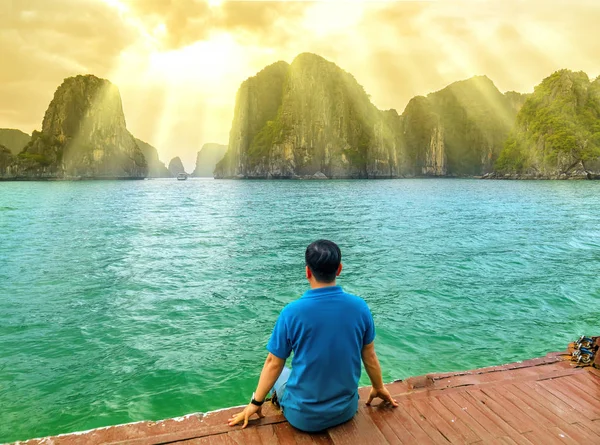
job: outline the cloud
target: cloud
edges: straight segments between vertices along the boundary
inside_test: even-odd
[[[176,49],[209,38],[212,33],[219,32],[231,32],[235,34],[242,40],[250,39],[254,43],[270,44],[288,39],[292,37],[290,33],[286,33],[286,27],[278,24],[300,17],[309,6],[306,2],[294,1],[227,1],[215,6],[211,6],[210,2],[199,0],[121,0],[122,4],[127,5],[135,16],[139,17],[151,30],[164,24],[165,30],[164,37],[161,42],[164,49]]]
[[[52,95],[65,77],[86,72],[110,79],[120,87],[128,126],[135,135],[155,145],[164,161],[180,154],[189,168],[203,142],[227,142],[236,91],[242,81],[279,59],[291,62],[297,54],[308,51],[322,55],[353,74],[379,108],[403,110],[410,98],[440,89],[449,83],[479,74],[487,74],[501,90],[529,91],[545,77],[561,67],[585,71],[593,78],[600,73],[597,57],[600,52],[600,30],[595,22],[600,13],[600,2],[584,0],[574,2],[533,0],[525,2],[515,0],[358,2],[226,1],[218,5],[198,0],[0,0],[0,127],[17,127],[29,132],[38,127]]]
[[[83,73],[108,74],[117,61],[122,49],[132,42],[135,36],[115,18],[114,11],[103,3],[87,0],[19,0],[19,2],[0,2],[0,58],[3,62],[0,75],[0,126],[18,126],[28,131],[41,127],[42,117],[53,94],[64,78]]]
[[[348,49],[338,48],[338,52],[347,55],[343,65],[362,82],[376,104],[384,108],[395,107],[401,112],[411,97],[437,90],[454,81],[480,74],[487,74],[501,90],[531,91],[536,84],[556,70],[563,68],[587,71],[590,75],[597,75],[600,69],[596,55],[600,53],[600,31],[593,18],[600,16],[600,2],[583,1],[579,2],[535,1],[521,2],[509,1],[452,2],[446,1],[409,3],[395,2],[379,8],[366,8],[358,33],[366,40],[364,45],[356,44],[351,58],[347,57]]]

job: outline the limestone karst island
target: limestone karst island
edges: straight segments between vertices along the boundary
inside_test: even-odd
[[[339,178],[364,179],[420,177],[478,177],[506,179],[600,179],[600,79],[590,80],[586,73],[562,69],[545,78],[530,94],[499,91],[492,80],[485,75],[455,82],[439,91],[410,99],[401,115],[394,109],[380,110],[372,103],[366,91],[351,74],[318,55],[303,52],[290,63],[276,62],[242,83],[236,95],[233,121],[226,150],[219,144],[206,144],[198,154],[194,176],[273,179],[308,178]],[[172,158],[167,169],[159,159],[155,148],[131,135],[126,126],[119,89],[107,80],[88,75],[66,79],[56,92],[44,116],[41,132],[35,130],[31,138],[18,130],[0,129],[0,174],[2,179],[137,179],[175,176],[186,171],[180,158]]]
[[[549,445],[600,445],[600,0],[301,0],[0,0],[0,445]]]

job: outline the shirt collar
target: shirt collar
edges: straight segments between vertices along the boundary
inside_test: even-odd
[[[329,286],[315,289],[311,289],[304,292],[301,298],[319,298],[317,297],[339,294],[343,293],[342,287],[338,285],[334,286]]]

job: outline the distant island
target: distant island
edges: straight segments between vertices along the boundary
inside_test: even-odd
[[[215,143],[208,143],[203,145],[200,151],[197,153],[196,164],[195,168],[191,175],[193,177],[208,177],[212,178],[217,164],[224,156],[229,146]]]
[[[216,178],[388,178],[411,177],[477,177],[505,179],[592,179],[600,177],[600,78],[591,83],[586,74],[562,70],[545,79],[531,95],[509,92],[502,94],[488,77],[480,76],[454,83],[437,92],[413,98],[400,116],[395,110],[379,111],[352,75],[319,56],[307,53],[299,55],[290,65],[281,61],[269,66],[243,83],[237,93],[234,117],[227,153],[214,170]]]
[[[488,179],[600,179],[600,78],[591,81],[585,73],[561,70],[544,79],[531,94],[500,92],[489,77],[479,76],[453,83],[440,91],[411,99],[402,113],[377,109],[364,89],[351,74],[318,55],[303,53],[290,64],[281,61],[267,67],[241,84],[236,96],[233,121],[228,145],[205,144],[197,155],[193,177],[289,179],[440,177],[480,177]],[[185,172],[181,159],[176,157],[166,166],[159,158],[156,148],[136,138],[127,130],[119,90],[107,80],[88,75],[67,78],[56,92],[43,119],[42,130],[29,135],[14,129],[0,129],[0,180],[96,179],[134,179],[172,177]]]
[[[490,178],[600,179],[600,77],[592,82],[585,73],[561,70],[546,78],[526,101],[517,116],[516,123],[495,165],[495,172],[489,175]]]
[[[57,90],[45,114],[41,131],[35,131],[32,136],[15,129],[0,129],[0,180],[118,179],[171,178],[184,171],[180,158],[172,161],[169,169],[159,158],[157,148],[135,137],[127,130],[119,90],[107,80],[90,75],[67,78]],[[212,171],[218,159],[207,164]],[[196,165],[196,169],[204,167]]]
[[[5,179],[68,179],[72,178],[117,179],[142,179],[148,175],[148,163],[132,135],[127,131],[119,90],[108,81],[94,76],[76,76],[65,80],[57,90],[44,116],[41,132],[35,130],[26,146],[12,159],[4,159],[0,169],[0,175]]]

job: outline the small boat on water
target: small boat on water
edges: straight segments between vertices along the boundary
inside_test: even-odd
[[[187,173],[179,173],[177,176],[177,180],[179,181],[183,181],[188,179],[188,177]]]

